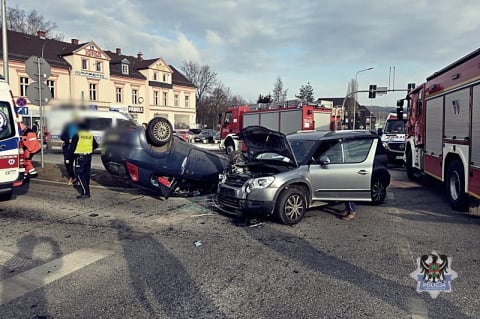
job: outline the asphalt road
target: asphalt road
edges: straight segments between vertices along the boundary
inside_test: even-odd
[[[441,191],[434,183],[426,187],[406,181],[402,169],[392,169],[393,182],[388,195],[388,201],[380,206],[357,205],[358,219],[354,221],[342,221],[334,213],[343,206],[310,211],[300,224],[290,227],[267,220],[255,227],[248,227],[243,220],[221,215],[210,209],[211,202],[208,197],[188,199],[175,197],[163,202],[140,192],[122,193],[102,188],[94,188],[91,200],[77,201],[75,190],[64,185],[34,181],[20,189],[12,201],[2,203],[0,207],[0,318],[480,318],[480,280],[478,274],[479,260],[480,218],[451,211]],[[433,299],[426,293],[419,294],[415,291],[416,283],[408,274],[416,269],[414,259],[433,250],[453,258],[451,266],[459,275],[452,285],[453,291]]]

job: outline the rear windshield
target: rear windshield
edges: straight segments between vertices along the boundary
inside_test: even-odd
[[[10,104],[6,102],[1,102],[0,100],[0,140],[2,140],[15,136],[15,123]]]

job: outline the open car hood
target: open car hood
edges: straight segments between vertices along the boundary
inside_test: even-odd
[[[247,156],[249,160],[258,160],[259,155],[264,154],[277,154],[286,158],[285,162],[295,166],[298,166],[294,155],[286,136],[282,133],[260,126],[250,126],[243,129],[237,136],[245,143],[247,150]]]

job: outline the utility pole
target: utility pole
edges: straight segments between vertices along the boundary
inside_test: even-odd
[[[9,83],[9,72],[8,63],[9,65],[8,58],[8,50],[7,33],[6,12],[7,9],[6,4],[6,0],[1,0],[2,22],[2,38],[3,60],[3,75],[7,83]]]

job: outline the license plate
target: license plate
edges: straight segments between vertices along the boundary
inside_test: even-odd
[[[11,181],[16,179],[18,175],[18,169],[1,169],[0,172],[0,182],[7,181]]]

